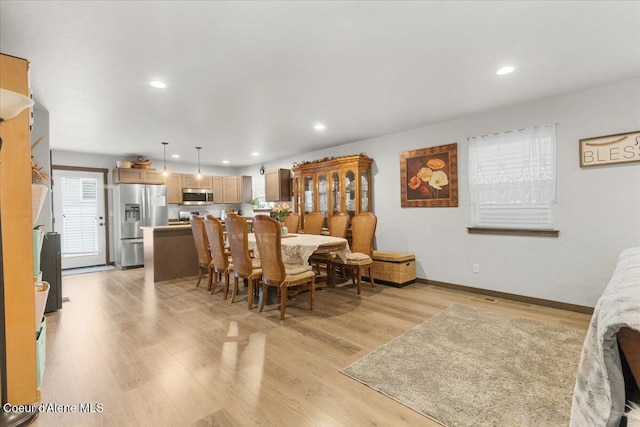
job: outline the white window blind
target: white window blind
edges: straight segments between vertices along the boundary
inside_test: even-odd
[[[60,181],[62,213],[62,231],[61,235],[62,253],[65,255],[96,254],[99,250],[97,218],[97,198],[98,184],[97,179],[62,177]]]
[[[472,223],[476,227],[522,229],[553,229],[554,209],[556,198],[556,126],[552,124],[491,135],[469,138],[469,179],[471,202]]]

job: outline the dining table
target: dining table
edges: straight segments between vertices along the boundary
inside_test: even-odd
[[[299,233],[289,233],[281,238],[281,250],[283,263],[290,264],[308,265],[311,255],[332,254],[346,261],[350,253],[349,245],[347,240],[343,238],[324,235],[319,235]],[[257,247],[254,233],[248,233],[248,248],[254,252],[254,257],[259,258],[259,253]],[[332,274],[328,274],[327,280],[329,281],[328,285],[332,287]]]
[[[345,262],[350,253],[349,245],[347,240],[343,238],[323,235],[319,235],[298,233],[289,233],[281,238],[281,245],[282,259],[285,264],[295,264],[308,265],[311,254],[322,254],[333,253]],[[250,250],[253,249],[255,258],[259,258],[259,256],[254,233],[248,233],[248,245]]]

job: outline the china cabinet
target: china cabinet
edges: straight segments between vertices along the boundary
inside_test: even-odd
[[[294,210],[300,214],[302,227],[304,227],[304,215],[314,211],[320,211],[325,218],[325,228],[329,216],[336,212],[346,212],[351,218],[359,213],[371,211],[371,166],[373,159],[363,154],[359,155],[338,157],[294,164],[293,170],[294,176],[293,180]]]

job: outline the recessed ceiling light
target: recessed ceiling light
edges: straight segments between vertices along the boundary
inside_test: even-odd
[[[505,66],[499,69],[498,69],[496,73],[499,75],[505,75],[513,72],[516,69],[512,66]]]
[[[180,158],[180,155],[176,154],[171,155],[172,158]]]
[[[251,155],[254,156],[259,156],[259,153],[257,152],[252,152]]]
[[[152,87],[156,88],[160,88],[162,89],[166,88],[166,84],[164,82],[158,81],[152,81],[149,83]]]
[[[322,131],[326,129],[326,126],[322,123],[317,123],[312,127],[317,131]]]
[[[224,164],[228,164],[231,163],[227,160],[223,160],[222,163]]]

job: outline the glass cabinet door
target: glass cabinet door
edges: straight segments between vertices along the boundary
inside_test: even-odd
[[[311,213],[314,209],[314,181],[313,176],[304,176],[304,213]]]
[[[341,202],[340,185],[339,172],[331,172],[331,203],[332,213],[337,213],[342,211]]]
[[[370,212],[369,197],[369,190],[368,192],[369,184],[369,176],[368,172],[364,171],[361,174],[361,185],[360,189],[361,199],[361,212]]]
[[[324,218],[324,226],[328,225],[327,224],[327,220],[329,212],[328,205],[329,201],[329,197],[328,180],[326,174],[318,174],[318,210],[323,214]]]
[[[353,171],[350,170],[345,172],[345,198],[346,212],[351,218],[355,215],[356,211],[356,197],[355,199],[357,182]]]
[[[299,179],[298,177],[294,177],[293,182],[293,186],[294,208],[294,212],[300,213],[301,212],[300,203],[301,205],[300,194],[301,192],[299,188]]]

